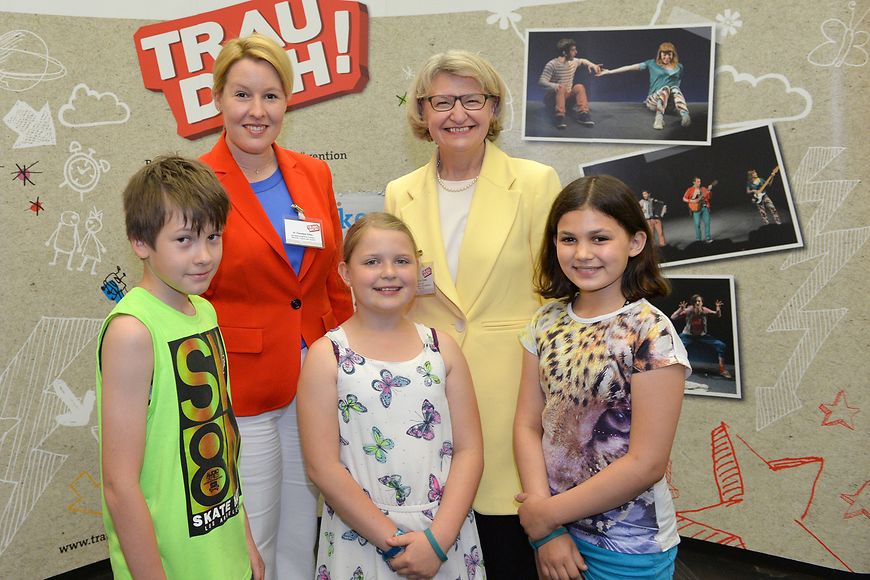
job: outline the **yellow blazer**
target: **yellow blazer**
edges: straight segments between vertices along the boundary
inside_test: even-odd
[[[561,186],[555,170],[538,162],[510,157],[491,143],[487,143],[482,168],[472,200],[460,253],[456,284],[449,273],[441,230],[436,178],[436,160],[388,184],[385,193],[385,210],[405,221],[413,233],[423,261],[433,265],[436,294],[417,296],[410,313],[412,319],[450,334],[456,339],[469,363],[480,410],[484,441],[484,473],[474,504],[476,511],[489,515],[515,514],[517,507],[514,496],[521,491],[512,444],[512,428],[520,379],[522,351],[518,336],[541,303],[532,286],[533,272],[550,207]]]

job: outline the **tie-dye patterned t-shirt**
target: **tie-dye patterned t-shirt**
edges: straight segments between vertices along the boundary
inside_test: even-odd
[[[691,370],[685,348],[669,318],[645,300],[639,300],[611,313],[590,319],[579,318],[565,301],[551,302],[540,308],[521,337],[524,348],[539,357],[539,380],[545,396],[545,406],[542,414],[543,432],[542,443],[551,494],[556,495],[581,484],[627,452],[631,420],[631,378],[634,373],[680,364],[686,368],[687,377]],[[653,553],[665,551],[678,543],[674,507],[667,484],[664,478],[632,500],[607,512],[566,525],[574,537],[606,549],[624,553]]]

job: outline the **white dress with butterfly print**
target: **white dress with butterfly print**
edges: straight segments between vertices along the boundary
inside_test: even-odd
[[[447,481],[452,457],[452,430],[444,384],[445,366],[437,345],[437,336],[432,330],[417,324],[417,330],[423,345],[420,354],[408,361],[386,362],[366,358],[352,351],[343,328],[332,329],[326,336],[332,341],[337,361],[338,418],[340,430],[340,460],[373,501],[403,531],[413,531],[428,528],[438,509],[443,487]],[[396,578],[375,547],[346,525],[327,503],[324,508],[317,559],[316,579],[346,580]],[[473,512],[469,512],[455,544],[444,548],[448,558],[435,578],[449,580],[479,580],[486,577]]]

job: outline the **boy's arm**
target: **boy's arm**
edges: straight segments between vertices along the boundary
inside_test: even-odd
[[[253,538],[247,514],[245,509],[243,514],[244,516],[247,547],[252,570],[252,580],[264,580],[265,576],[265,565]]]
[[[149,510],[140,487],[140,476],[144,456],[147,410],[154,364],[154,356],[150,332],[138,319],[125,315],[112,319],[107,328],[101,347],[102,401],[102,419],[101,423],[103,488],[106,504],[128,567],[133,578],[164,579],[165,575]]]
[[[553,76],[554,72],[552,61],[548,61],[543,70],[539,78],[538,84],[543,87],[554,90],[558,88],[559,84],[551,80]]]

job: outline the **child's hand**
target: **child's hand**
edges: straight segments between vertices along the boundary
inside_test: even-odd
[[[679,308],[680,310],[684,310],[688,307],[688,303],[685,301],[681,301],[679,304]]]
[[[550,541],[539,548],[536,554],[537,563],[540,576],[547,580],[552,580],[568,578],[572,580],[578,580],[582,578],[581,572],[588,569],[574,542],[569,534],[565,534]]]
[[[415,531],[388,538],[386,543],[390,546],[404,546],[405,550],[387,562],[399,576],[412,578],[433,578],[438,572],[442,563],[434,551],[428,540],[422,531]]]
[[[720,300],[716,300],[715,302],[716,310],[720,310],[721,308],[724,304],[724,302]]]
[[[522,504],[519,508],[518,513],[522,527],[529,538],[533,540],[538,540],[545,537],[551,533],[560,524],[548,521],[545,508],[548,497],[525,493],[521,493],[516,496],[516,500]]]
[[[602,65],[601,64],[597,64],[587,61],[587,68],[589,73],[594,73],[597,75],[601,74],[602,69]]]
[[[249,543],[248,546],[249,557],[252,570],[252,580],[264,580],[265,576],[265,564],[255,544]]]
[[[598,69],[595,72],[595,76],[597,77],[609,75],[611,71],[608,69],[604,68],[600,65],[598,65]]]

